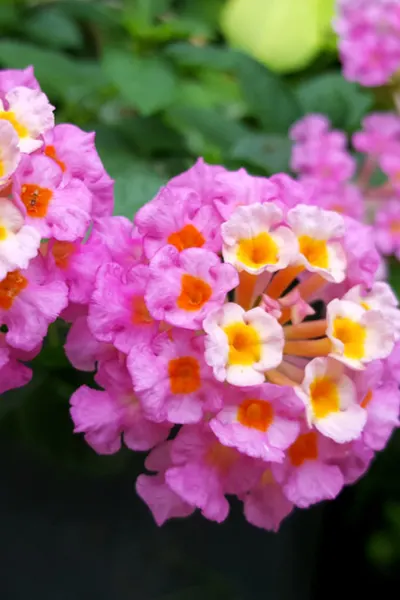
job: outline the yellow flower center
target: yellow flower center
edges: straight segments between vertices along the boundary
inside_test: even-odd
[[[346,317],[338,317],[334,319],[333,328],[333,336],[344,344],[344,356],[351,359],[358,360],[364,357],[365,351],[366,328]]]
[[[300,253],[305,257],[309,264],[315,267],[326,269],[329,265],[329,258],[326,240],[318,240],[305,235],[299,237],[298,241],[299,243]]]
[[[15,113],[11,111],[0,111],[0,119],[8,121],[14,128],[19,137],[20,138],[24,138],[28,136],[29,132],[27,128],[17,120]]]
[[[249,366],[260,360],[261,354],[261,341],[258,333],[254,327],[239,322],[228,325],[223,329],[228,338],[229,350],[228,362],[232,365],[240,365]]]
[[[316,378],[312,383],[310,387],[310,395],[312,408],[316,418],[321,419],[334,412],[338,412],[340,407],[340,401],[337,386],[331,378],[327,377],[322,377],[320,378]]]
[[[276,243],[268,233],[264,232],[252,238],[243,239],[239,241],[237,253],[237,259],[244,265],[253,268],[259,268],[265,265],[272,265],[278,263],[278,247]]]

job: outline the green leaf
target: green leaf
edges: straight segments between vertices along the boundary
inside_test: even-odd
[[[221,150],[222,153],[229,153],[234,145],[246,134],[247,130],[244,126],[226,116],[223,111],[203,108],[185,107],[174,107],[167,111],[168,120],[174,127],[190,137],[193,133],[199,136],[198,140],[202,140],[214,145]]]
[[[215,70],[233,70],[236,66],[238,58],[237,52],[220,46],[195,46],[187,42],[176,42],[166,47],[165,54],[173,59],[178,65],[188,67],[202,67]]]
[[[26,20],[25,29],[28,36],[33,40],[43,44],[58,49],[78,49],[82,47],[83,39],[81,32],[75,21],[56,8],[47,8],[36,12]]]
[[[319,75],[303,82],[297,87],[296,92],[297,97],[301,105],[303,113],[317,112],[325,114],[330,118],[334,127],[342,128],[347,130],[352,131],[359,127],[361,120],[370,109],[373,103],[373,99],[371,93],[365,89],[361,89],[357,84],[346,81],[340,72],[333,72]]]
[[[255,166],[260,167],[271,174],[288,170],[292,145],[289,139],[285,136],[252,133],[242,138],[234,147],[232,151],[232,158],[247,162]]]
[[[116,87],[120,95],[129,106],[136,109],[140,113],[146,116],[153,114],[171,104],[174,99],[177,88],[176,78],[168,63],[159,58],[141,58],[123,51],[114,49],[106,49],[103,59],[104,70],[109,79]]]
[[[98,65],[85,61],[75,60],[55,51],[42,49],[32,44],[11,40],[2,40],[0,44],[0,63],[3,67],[21,69],[33,64],[35,70],[35,74],[44,90],[48,95],[67,99],[74,98],[74,101],[78,101],[86,95],[94,93],[105,83]]]
[[[6,31],[18,28],[19,22],[19,14],[16,6],[9,4],[11,5],[0,6],[0,32],[2,33]]]
[[[290,127],[301,115],[301,111],[300,106],[293,92],[283,79],[266,68],[252,60],[242,57],[239,63],[238,70],[239,79],[244,97],[253,111],[267,131],[273,133],[286,133]]]
[[[400,263],[395,257],[391,257],[388,264],[389,268],[389,282],[391,286],[394,290],[398,299],[400,299]]]
[[[120,23],[120,18],[121,12],[119,8],[102,3],[97,0],[88,1],[66,0],[59,0],[57,3],[57,8],[64,13],[76,19],[98,25],[105,26],[109,29],[113,26]]]
[[[161,186],[167,182],[150,168],[136,167],[132,166],[132,168],[116,178],[115,185],[115,214],[122,215],[132,219],[138,209],[153,198]]]

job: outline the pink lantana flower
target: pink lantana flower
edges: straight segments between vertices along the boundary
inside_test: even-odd
[[[145,296],[146,303],[153,318],[159,321],[165,321],[172,325],[192,329],[200,329],[205,318],[212,310],[222,305],[228,292],[237,286],[239,282],[237,271],[231,265],[223,264],[215,253],[198,248],[190,248],[179,252],[174,246],[168,245],[157,253],[152,260],[149,267],[150,277]]]
[[[91,239],[95,242],[101,243],[107,250],[111,258],[111,261],[119,264],[125,268],[129,268],[143,262],[145,258],[143,252],[143,241],[132,222],[126,218],[121,216],[113,216],[111,217],[105,217],[96,220],[93,226],[91,234]]]
[[[49,102],[45,94],[39,90],[26,87],[18,86],[8,91],[5,95],[5,103],[0,100],[0,120],[6,120],[13,126],[19,139],[19,147],[22,153],[30,153],[40,148],[43,144],[41,137],[45,132],[54,127],[54,108]]]
[[[31,226],[25,224],[23,215],[11,201],[5,198],[0,198],[0,281],[6,277],[7,273],[15,269],[26,269],[30,260],[35,257],[38,253],[41,238],[39,232]]]
[[[352,142],[355,149],[359,151],[370,155],[376,159],[378,159],[388,152],[400,142],[400,117],[392,113],[372,113],[362,120],[363,130],[358,132],[353,135]]]
[[[99,454],[111,454],[117,452],[121,446],[121,435],[126,446],[135,451],[145,451],[150,449],[167,438],[170,431],[171,425],[164,423],[155,423],[146,419],[140,404],[132,390],[131,380],[125,367],[116,366],[116,372],[112,380],[114,385],[103,391],[93,390],[86,386],[80,387],[72,396],[70,413],[75,426],[74,432],[85,433],[85,438],[88,444]]]
[[[149,332],[154,335],[158,330],[158,325],[149,313],[144,297],[150,275],[148,265],[137,265],[129,269],[125,269],[116,263],[106,263],[97,270],[95,288],[89,306],[88,323],[90,329],[97,340],[114,344],[117,349],[127,354],[135,343],[136,337],[141,331]]]
[[[189,504],[200,509],[206,518],[219,522],[224,521],[228,515],[229,505],[225,495],[230,494],[242,495],[251,489],[257,483],[260,473],[259,462],[241,454],[235,449],[226,447],[219,443],[206,425],[187,425],[182,428],[172,443],[171,455],[173,466],[167,469],[165,476],[168,486],[183,500]]]
[[[112,215],[114,204],[113,189],[114,183],[105,170],[95,146],[95,132],[88,133],[71,124],[60,124],[48,131],[44,136],[44,154],[56,162],[66,176],[73,177],[83,181],[93,196],[93,201],[91,209],[92,215],[97,218]]]
[[[19,208],[24,211],[27,223],[39,231],[42,237],[48,238],[53,237],[61,241],[73,241],[84,236],[92,219],[90,215],[92,200],[91,194],[83,183],[77,179],[64,180],[62,171],[58,165],[46,156],[36,155],[23,159],[13,178],[13,190],[14,198]]]
[[[282,490],[286,498],[295,505],[301,508],[306,508],[323,500],[336,498],[344,484],[344,478],[339,466],[331,464],[332,452],[332,442],[316,432],[316,430],[302,432],[288,450],[285,460],[282,464],[275,463],[271,464],[271,470],[277,482],[282,486]]]
[[[400,259],[400,202],[396,199],[385,201],[383,207],[378,210],[375,216],[374,233],[376,243],[378,248],[382,253],[387,255],[394,254]]]
[[[243,509],[246,520],[254,526],[268,530],[277,532],[283,519],[285,519],[293,510],[293,503],[288,500],[284,494],[281,487],[276,481],[271,470],[270,465],[266,464],[257,484],[243,496]]]
[[[239,389],[235,392],[231,391],[227,393],[224,407],[210,422],[210,427],[223,446],[232,447],[249,456],[273,462],[280,462],[284,459],[285,451],[297,438],[300,427],[297,419],[299,411],[291,411],[288,406],[288,401],[295,405],[296,399],[291,389],[266,383],[260,386],[247,388],[243,390]]]
[[[271,273],[284,268],[298,257],[298,245],[296,237],[290,229],[283,224],[283,211],[273,203],[262,204],[256,203],[245,207],[240,207],[235,210],[229,220],[222,224],[221,230],[223,241],[223,255],[224,261],[235,266],[239,272],[243,270],[253,275],[258,275],[266,271]]]
[[[221,244],[219,231],[221,220],[212,206],[202,204],[201,199],[193,190],[179,187],[167,186],[160,191],[154,199],[139,210],[135,218],[135,222],[139,232],[143,237],[144,250],[148,259],[152,258],[158,250],[169,244],[173,246],[179,251],[191,248],[202,248],[218,252]]]
[[[296,262],[305,267],[309,271],[317,273],[329,281],[340,283],[345,278],[347,262],[346,254],[344,249],[343,238],[345,231],[345,224],[343,218],[335,212],[323,210],[315,206],[300,205],[289,211],[287,219],[297,238],[299,246],[299,254]]]
[[[68,359],[75,368],[82,371],[95,371],[97,364],[114,358],[119,353],[113,345],[98,341],[93,335],[88,326],[86,316],[79,316],[72,324],[68,332],[66,342],[64,348]]]
[[[335,299],[327,305],[327,335],[332,343],[332,349],[330,355],[353,369],[363,369],[367,363],[377,359],[385,358],[390,355],[395,343],[395,332],[392,325],[383,314],[381,310],[368,310],[358,303],[347,300]]]
[[[358,404],[355,385],[349,376],[345,374],[343,365],[333,359],[315,358],[305,367],[305,376],[300,386],[295,388],[296,393],[304,403],[306,410],[306,415],[309,426],[314,425],[319,432],[339,443],[349,442],[359,438],[366,422],[367,416],[365,410]]]
[[[315,113],[317,114],[309,114],[295,123],[291,128],[289,132],[290,139],[296,142],[304,143],[312,139],[320,139],[325,134],[329,132],[331,125],[329,120],[325,115]]]
[[[169,518],[186,517],[190,515],[194,512],[195,508],[180,498],[168,485],[165,480],[165,472],[171,465],[171,441],[167,441],[153,449],[147,457],[145,461],[145,466],[147,470],[157,472],[153,475],[147,475],[143,474],[139,476],[136,482],[136,490],[138,494],[151,510],[156,523],[160,526],[166,522]]]
[[[355,378],[358,396],[360,404],[367,413],[367,421],[362,436],[362,441],[370,450],[379,451],[385,447],[393,432],[399,425],[400,395],[398,383],[384,372],[384,364],[380,361],[376,361],[367,366],[365,371],[358,373]]]
[[[345,77],[352,81],[357,81],[365,86],[379,86],[385,84],[398,69],[400,65],[400,25],[399,6],[397,0],[341,0],[338,4],[338,16],[335,22],[336,31],[339,35],[339,48]]]
[[[110,260],[110,257],[106,247],[98,240],[91,238],[86,242],[80,240],[73,242],[53,240],[50,241],[47,248],[46,263],[49,269],[55,277],[64,280],[69,289],[69,300],[74,303],[81,304],[87,304],[90,300],[95,287],[96,276],[99,267]]]
[[[262,384],[265,380],[265,371],[275,368],[281,363],[284,341],[282,328],[276,320],[261,308],[257,307],[246,312],[242,307],[234,303],[227,303],[212,313],[205,319],[203,326],[206,333],[205,346],[205,360],[213,369],[215,378],[219,381],[226,381],[231,384],[239,386],[249,386]]]
[[[167,420],[172,423],[198,423],[208,411],[215,412],[222,408],[223,390],[219,383],[214,380],[211,370],[204,361],[204,339],[186,330],[173,329],[169,334],[163,333],[158,336],[150,343],[146,340],[143,344],[137,343],[128,357],[128,368],[132,377],[134,389],[140,400],[146,415],[153,420],[159,422]]]
[[[0,282],[0,322],[7,326],[6,340],[9,345],[27,351],[32,350],[41,343],[47,332],[49,324],[55,321],[68,302],[68,289],[63,281],[49,281],[49,275],[43,261],[43,257],[39,256],[31,261],[27,269],[12,271]]]
[[[19,361],[23,359],[23,353],[20,353],[15,349],[9,346],[6,342],[4,334],[0,334],[0,395],[12,389],[21,387],[29,383],[32,377],[32,370]]]
[[[400,338],[400,316],[399,303],[391,287],[386,282],[380,281],[375,283],[369,288],[359,285],[352,288],[343,296],[343,300],[348,300],[357,303],[366,310],[375,310],[380,311],[392,328],[396,341]]]
[[[19,140],[14,128],[10,123],[4,120],[0,120],[0,188],[5,185],[18,166],[20,159],[20,151],[18,145]]]
[[[0,94],[3,99],[7,92],[17,87],[24,87],[39,90],[40,88],[39,84],[34,75],[34,70],[32,66],[28,66],[26,69],[4,69],[0,71]]]

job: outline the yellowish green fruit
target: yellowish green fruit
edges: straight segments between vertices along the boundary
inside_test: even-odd
[[[221,25],[224,33],[231,45],[251,55],[273,70],[279,72],[288,72],[301,69],[308,65],[318,54],[325,45],[327,35],[331,29],[330,24],[333,14],[334,0],[229,0],[224,8],[221,17]]]

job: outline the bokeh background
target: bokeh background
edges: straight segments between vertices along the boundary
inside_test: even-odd
[[[235,169],[244,165],[251,173],[266,175],[289,169],[291,146],[287,133],[292,123],[313,110],[328,115],[334,126],[351,134],[371,109],[391,109],[390,88],[367,90],[343,79],[331,25],[333,0],[66,0],[52,1],[0,1],[0,68],[22,68],[33,63],[38,80],[56,108],[57,122],[71,122],[86,130],[95,130],[99,153],[115,182],[116,213],[131,217],[169,178],[191,166],[197,157]],[[67,401],[78,385],[91,382],[91,376],[71,370],[61,348],[65,332],[58,323],[51,327],[43,352],[34,362],[34,381],[25,388],[5,394],[0,402],[1,477],[0,506],[0,597],[5,600],[35,599],[80,600],[118,600],[122,597],[139,600],[253,599],[262,595],[269,600],[351,597],[368,593],[392,594],[400,582],[400,435],[396,435],[360,483],[344,491],[337,501],[292,516],[277,535],[259,531],[244,522],[236,505],[226,524],[216,526],[198,517],[156,528],[147,510],[135,496],[134,483],[144,459],[125,450],[113,457],[99,457],[77,436],[73,436]],[[394,261],[389,268],[393,285],[400,291],[399,267]]]

